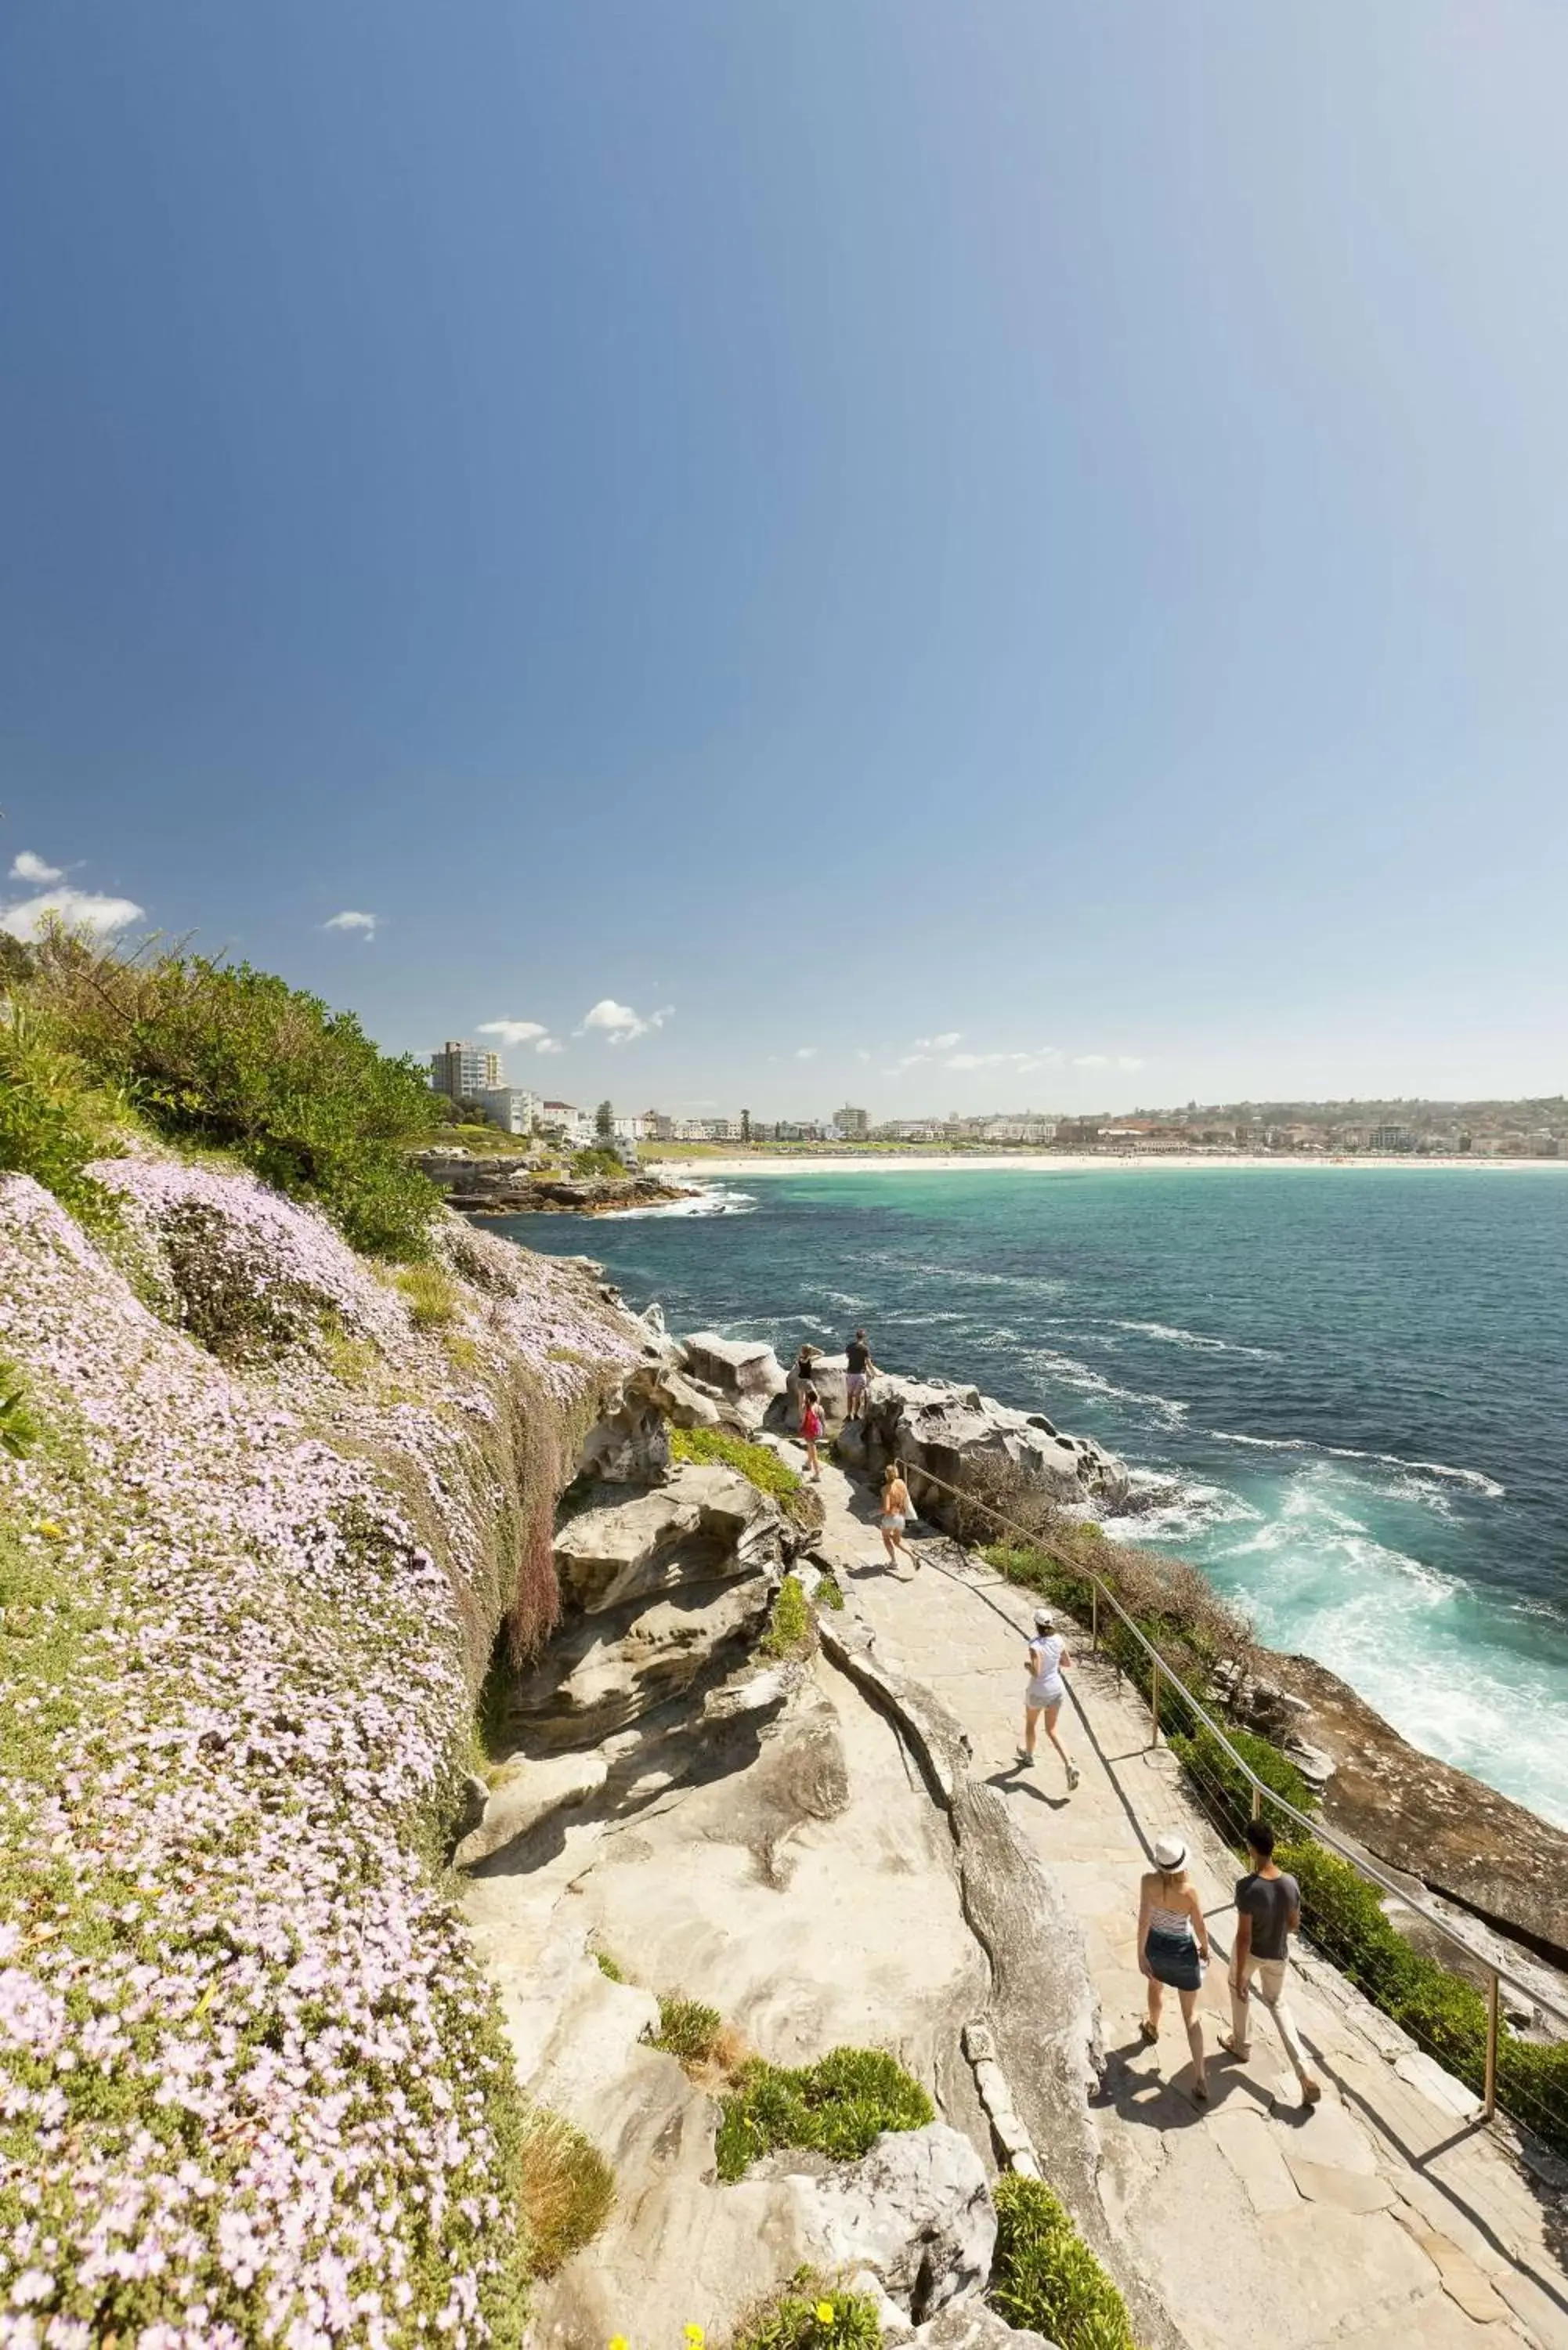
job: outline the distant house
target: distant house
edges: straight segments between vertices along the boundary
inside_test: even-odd
[[[866,1139],[868,1130],[868,1114],[865,1108],[846,1105],[833,1112],[832,1122],[843,1139],[853,1140]]]
[[[559,1132],[566,1140],[576,1143],[590,1141],[594,1135],[594,1120],[591,1116],[567,1102],[546,1099],[541,1105],[539,1124],[547,1130]]]
[[[530,1136],[541,1117],[542,1104],[536,1093],[523,1087],[499,1087],[486,1089],[476,1097],[489,1117],[506,1133],[516,1136]]]

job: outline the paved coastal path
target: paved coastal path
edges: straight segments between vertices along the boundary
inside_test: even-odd
[[[1235,1864],[1180,1789],[1173,1757],[1148,1747],[1147,1710],[1106,1664],[1079,1660],[1060,1729],[1084,1775],[1072,1798],[1044,1738],[1037,1769],[1018,1769],[1023,1648],[1033,1603],[942,1538],[915,1542],[922,1564],[913,1582],[887,1575],[871,1498],[829,1467],[821,1488],[827,1513],[822,1553],[839,1565],[877,1634],[877,1653],[940,1696],[971,1740],[974,1771],[1001,1789],[1079,1918],[1102,2005],[1107,2064],[1097,2114],[1108,2214],[1193,2350],[1234,2350],[1238,2342],[1266,2341],[1285,2350],[1334,2342],[1355,2350],[1503,2350],[1516,2342],[1568,2350],[1568,2200],[1536,2189],[1474,2116],[1476,2104],[1311,1952],[1293,1962],[1292,2004],[1324,2086],[1321,2105],[1305,2112],[1267,2014],[1260,2014],[1246,2064],[1218,2054],[1213,2042],[1229,2022],[1226,1984]],[[1201,2109],[1189,2096],[1189,2065],[1173,1997],[1158,2050],[1137,2038],[1145,1995],[1134,1952],[1139,1877],[1155,1837],[1172,1828],[1189,1842],[1217,1954],[1203,1999],[1211,2102]]]

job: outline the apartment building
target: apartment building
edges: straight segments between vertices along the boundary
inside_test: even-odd
[[[500,1089],[505,1082],[500,1055],[479,1048],[469,1040],[448,1040],[430,1059],[431,1088],[455,1101],[482,1098],[486,1092]]]

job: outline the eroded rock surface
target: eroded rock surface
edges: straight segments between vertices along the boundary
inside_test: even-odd
[[[576,1512],[558,1531],[554,1550],[563,1596],[590,1615],[684,1585],[720,1582],[781,1572],[789,1529],[778,1507],[739,1472],[719,1464],[683,1463],[673,1471],[667,1483],[645,1493],[611,1498]]]
[[[704,1331],[687,1337],[683,1343],[688,1370],[693,1378],[716,1389],[749,1420],[760,1424],[773,1399],[785,1389],[785,1375],[772,1347],[763,1342],[726,1339],[715,1333]]]
[[[802,2193],[805,2230],[825,2271],[869,2269],[886,2293],[919,2323],[957,2299],[981,2291],[989,2276],[998,2226],[983,2165],[969,2137],[939,2122],[919,2131],[882,2133],[863,2160],[815,2179]]]
[[[864,1419],[840,1430],[835,1448],[846,1465],[875,1480],[891,1457],[902,1460],[914,1504],[923,1517],[943,1526],[950,1514],[950,1498],[931,1479],[960,1484],[966,1461],[977,1456],[1002,1457],[1026,1471],[1059,1502],[1116,1503],[1128,1491],[1126,1467],[1092,1439],[1062,1434],[1044,1414],[1029,1414],[1000,1404],[973,1388],[943,1381],[919,1382],[879,1377],[870,1383]]]

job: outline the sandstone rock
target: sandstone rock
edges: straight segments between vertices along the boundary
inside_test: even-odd
[[[571,1753],[550,1759],[530,1760],[514,1765],[490,1791],[482,1816],[464,1835],[452,1856],[458,1868],[468,1868],[526,1834],[558,1811],[581,1805],[597,1793],[607,1781],[608,1767],[603,1756]]]
[[[1059,1435],[1044,1414],[1026,1414],[983,1397],[977,1389],[940,1381],[922,1383],[880,1377],[871,1381],[862,1436],[852,1448],[869,1474],[877,1477],[889,1458],[902,1459],[915,1509],[939,1525],[946,1524],[952,1510],[950,1497],[921,1472],[927,1470],[948,1483],[961,1483],[964,1462],[975,1456],[1001,1457],[1012,1461],[1063,1503],[1119,1502],[1128,1490],[1126,1467],[1091,1439]]]
[[[740,1473],[719,1464],[683,1463],[657,1489],[585,1508],[565,1523],[555,1539],[556,1567],[564,1596],[590,1616],[684,1584],[721,1582],[780,1571],[788,1528],[777,1506]]]
[[[799,2184],[804,2204],[803,2227],[828,2272],[846,2266],[869,2269],[889,2296],[919,2324],[962,2295],[981,2291],[989,2274],[998,2225],[981,2158],[966,2137],[938,2122],[918,2131],[882,2133],[863,2160],[841,2171]]]
[[[706,1674],[726,1672],[760,1631],[768,1608],[771,1586],[763,1575],[750,1572],[738,1580],[677,1585],[669,1597],[588,1614],[562,1628],[536,1666],[514,1683],[506,1698],[507,1728],[532,1752],[554,1752],[602,1741],[675,1698],[684,1695]]]
[[[712,1332],[701,1332],[684,1340],[690,1374],[712,1388],[736,1408],[743,1418],[759,1425],[773,1399],[785,1389],[785,1375],[772,1347],[761,1341],[726,1339]]]
[[[1561,1889],[1568,1877],[1568,1835],[1478,1780],[1410,1745],[1343,1680],[1312,1659],[1276,1656],[1270,1659],[1271,1675],[1309,1711],[1296,1715],[1293,1729],[1310,1718],[1313,1742],[1333,1759],[1336,1770],[1324,1794],[1326,1824],[1358,1840],[1383,1863],[1412,1872],[1427,1887],[1503,1933],[1516,1936],[1558,1968],[1568,1967],[1568,1915]],[[1561,1985],[1552,1984],[1548,1994],[1561,2001]],[[1528,1951],[1521,1956],[1528,1980]]]
[[[980,2298],[967,2298],[949,2304],[927,2324],[913,2329],[884,2323],[883,2350],[1056,2350],[1046,2337],[1032,2330],[1013,2329]]]

